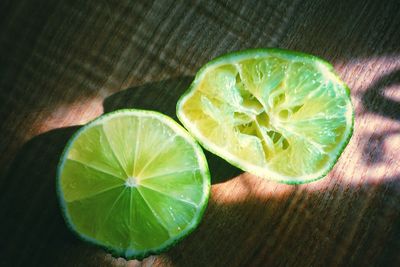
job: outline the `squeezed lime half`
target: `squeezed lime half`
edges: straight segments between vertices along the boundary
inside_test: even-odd
[[[243,170],[265,178],[293,184],[309,182],[323,177],[330,171],[349,141],[353,130],[354,114],[348,87],[341,81],[330,64],[317,57],[296,52],[278,49],[255,49],[227,54],[210,62],[200,69],[189,89],[179,100],[177,106],[177,114],[180,120],[192,135],[208,150]]]

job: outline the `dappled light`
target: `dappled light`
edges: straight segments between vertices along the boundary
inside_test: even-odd
[[[379,240],[386,238],[394,244],[391,236],[394,229],[389,227],[377,236],[371,227],[382,224],[384,219],[397,216],[396,200],[399,196],[400,160],[398,151],[400,147],[400,122],[390,117],[370,111],[360,113],[356,110],[364,110],[361,98],[367,87],[362,90],[356,87],[352,91],[352,97],[356,112],[354,135],[335,167],[324,179],[308,184],[296,186],[276,183],[245,173],[210,153],[206,152],[213,183],[210,203],[199,229],[177,246],[161,256],[152,256],[144,261],[158,265],[177,265],[196,264],[196,259],[210,258],[210,263],[220,253],[225,255],[225,262],[228,266],[235,262],[246,262],[257,265],[257,255],[263,255],[265,261],[281,258],[283,264],[296,264],[284,261],[291,248],[305,246],[296,256],[306,256],[308,250],[314,250],[316,254],[335,253],[337,264],[343,263],[353,245],[342,236],[348,235],[361,240]],[[64,225],[58,208],[54,188],[55,169],[61,152],[68,139],[78,127],[58,128],[65,126],[82,124],[106,112],[122,108],[136,108],[153,109],[174,117],[176,99],[186,90],[193,77],[179,77],[126,89],[109,97],[87,100],[87,105],[61,105],[53,109],[50,116],[37,125],[38,132],[46,132],[35,137],[23,146],[10,168],[8,178],[18,182],[10,183],[3,188],[3,199],[14,203],[13,210],[6,211],[15,219],[3,221],[6,226],[24,218],[24,199],[34,199],[30,212],[40,212],[41,223],[35,231],[42,236],[39,246],[54,254],[47,260],[57,260],[65,249],[72,258],[74,254],[88,255],[88,262],[105,262],[117,266],[127,263],[123,258],[114,258],[109,254],[76,240]],[[14,239],[24,252],[29,250],[28,245],[34,238],[20,235]],[[27,183],[27,179],[41,181],[33,187],[27,187],[23,190],[18,189],[20,183]],[[348,225],[356,223],[362,226],[352,231]],[[364,245],[358,253],[371,253]],[[311,264],[319,259],[310,257],[305,263]],[[141,265],[140,261],[128,261],[132,266]],[[383,204],[386,208],[383,214],[378,213]],[[361,209],[359,215],[350,211]],[[386,250],[387,255],[391,255],[391,250]],[[58,244],[49,248],[47,244]],[[57,216],[46,217],[49,213]],[[166,100],[169,105],[161,105]],[[52,203],[44,208],[44,203]],[[369,233],[363,235],[360,230]],[[21,248],[21,242],[27,242]],[[34,192],[41,192],[40,197]],[[329,226],[323,223],[329,221]],[[231,249],[232,243],[236,249]]]
[[[398,255],[400,244],[398,223],[400,219],[400,41],[398,1],[286,1],[273,0],[268,2],[208,1],[175,3],[161,1],[77,2],[37,3],[26,1],[9,2],[1,9],[0,54],[0,112],[2,119],[0,146],[0,186],[2,253],[0,266],[209,266],[370,266],[396,266],[400,264]],[[205,150],[211,174],[212,193],[203,219],[197,230],[165,253],[139,261],[116,258],[107,252],[78,240],[65,225],[57,200],[55,181],[57,164],[67,141],[80,126],[105,113],[124,108],[153,109],[176,119],[176,102],[189,86],[199,68],[214,57],[229,52],[254,47],[278,47],[310,53],[332,62],[341,79],[349,86],[355,111],[355,124],[353,137],[334,168],[325,178],[308,184],[296,185],[279,184],[244,172]]]

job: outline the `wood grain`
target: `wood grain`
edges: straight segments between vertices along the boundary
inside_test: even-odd
[[[327,1],[323,0],[303,1],[105,1],[24,1],[2,1],[0,8],[0,180],[1,228],[0,266],[400,266],[400,1]],[[211,200],[201,225],[194,233],[166,253],[148,258],[140,262],[114,258],[106,252],[77,240],[67,229],[58,210],[54,184],[56,166],[60,153],[69,137],[79,126],[106,112],[125,107],[134,107],[159,110],[173,117],[177,98],[187,87],[199,67],[217,55],[231,51],[254,47],[280,47],[311,53],[331,61],[342,79],[349,85],[356,112],[354,136],[336,166],[327,177],[320,181],[300,186],[289,186],[266,181],[236,169],[217,157],[207,153],[213,180]]]

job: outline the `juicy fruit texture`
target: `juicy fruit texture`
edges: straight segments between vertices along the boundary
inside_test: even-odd
[[[301,183],[318,179],[325,175],[337,160],[352,134],[353,120],[353,111],[347,87],[334,73],[330,65],[316,57],[278,49],[266,49],[262,50],[249,50],[224,56],[209,63],[199,71],[187,93],[179,100],[177,108],[178,117],[193,136],[207,149],[246,171],[267,178],[289,183]]]
[[[141,258],[151,253],[157,253],[167,248],[195,228],[199,222],[208,200],[210,181],[207,164],[201,149],[182,127],[167,117],[155,112],[132,110],[124,110],[105,115],[81,129],[72,139],[66,149],[59,166],[58,184],[60,200],[68,223],[77,234],[84,239],[107,248],[116,254],[128,258]]]

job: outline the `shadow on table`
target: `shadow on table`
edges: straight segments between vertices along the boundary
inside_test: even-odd
[[[398,69],[393,71],[388,74],[381,77],[375,82],[369,86],[365,92],[362,97],[362,102],[364,107],[367,112],[371,112],[391,119],[400,120],[400,102],[395,100],[388,97],[384,94],[385,90],[391,86],[400,86],[400,69]]]
[[[71,255],[71,253],[78,253],[82,247],[86,246],[73,237],[64,224],[58,204],[55,181],[57,164],[67,141],[78,127],[69,127],[50,131],[34,138],[25,144],[16,157],[10,168],[4,184],[0,189],[1,203],[8,203],[1,210],[1,235],[3,240],[1,251],[0,265],[5,266],[57,266],[57,260],[63,255]]]

